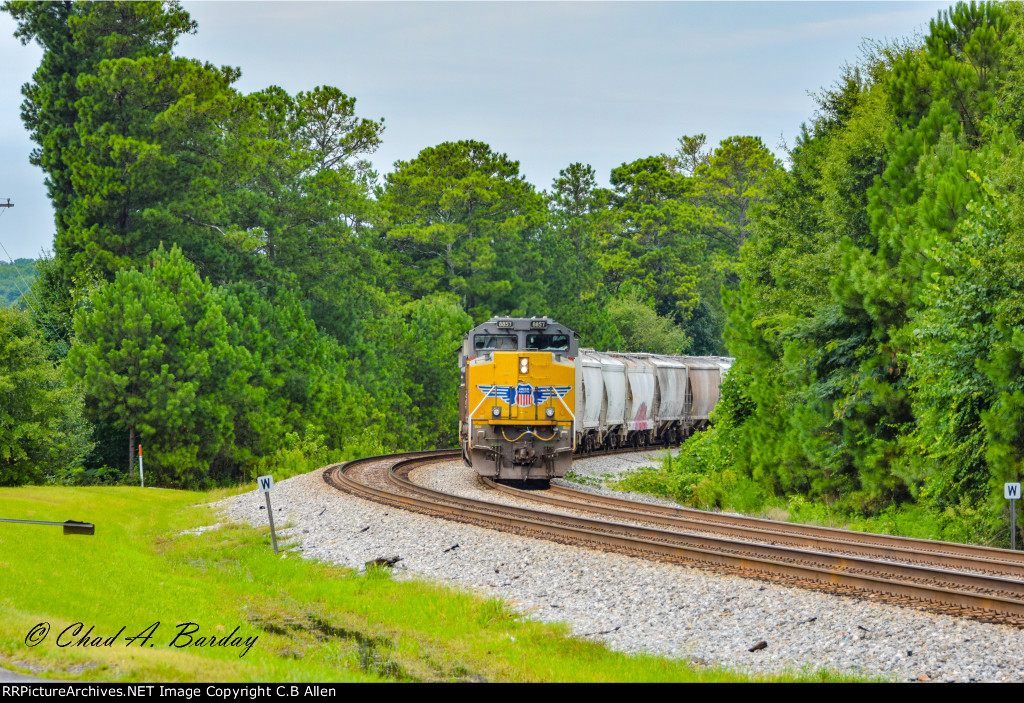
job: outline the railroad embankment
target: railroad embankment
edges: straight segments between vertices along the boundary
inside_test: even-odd
[[[96,523],[95,536],[64,536],[56,527],[0,525],[0,563],[5,575],[0,587],[0,666],[43,678],[118,681],[461,681],[632,681],[745,680],[745,676],[680,660],[611,651],[601,642],[572,637],[568,627],[525,618],[512,601],[409,578],[394,579],[389,569],[347,568],[301,557],[299,549],[310,535],[296,526],[309,517],[333,518],[345,502],[296,504],[285,497],[310,476],[278,483],[279,528],[293,524],[281,541],[283,555],[272,553],[264,512],[254,508],[257,518],[252,526],[227,521],[207,504],[228,496],[229,492],[195,493],[155,489],[34,487],[0,490],[4,517],[60,521],[72,518]],[[359,542],[361,525],[351,530],[343,519],[322,525],[337,542]],[[367,520],[373,536],[397,513],[384,509]],[[248,507],[252,493],[228,500]],[[831,679],[829,674],[807,673],[801,679]]]
[[[826,667],[859,675],[915,681],[1020,680],[1017,628],[918,610],[853,594],[839,596],[678,564],[667,564],[593,548],[585,548],[435,518],[349,496],[312,474],[281,483],[279,501],[294,522],[292,534],[308,557],[356,566],[376,557],[400,558],[394,573],[447,581],[503,598],[533,619],[567,622],[574,632],[623,651],[656,653],[762,674]],[[414,483],[446,493],[504,504],[511,500],[481,487],[474,474],[454,459],[414,468],[409,477]],[[226,501],[230,518],[260,524],[258,495],[249,494]],[[619,457],[604,457],[577,462],[581,475],[585,464],[598,461],[597,476],[615,471],[605,464]],[[379,484],[379,473],[365,471],[357,480]],[[491,511],[497,521],[507,512],[502,504]]]

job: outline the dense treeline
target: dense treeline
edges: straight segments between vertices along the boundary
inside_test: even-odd
[[[773,496],[798,495],[866,515],[909,501],[932,509],[951,524],[969,520],[977,538],[996,539],[1008,509],[1001,483],[1019,479],[1024,441],[1024,299],[1021,295],[1024,156],[1021,98],[1024,86],[1024,17],[1019,4],[960,4],[934,18],[924,41],[868,44],[861,63],[847,67],[834,85],[817,96],[820,108],[790,153],[791,169],[772,172],[765,182],[766,197],[753,215],[750,236],[740,254],[738,289],[727,294],[730,321],[724,337],[736,360],[716,426],[661,475],[662,489],[678,495],[756,505]]]
[[[40,261],[29,307],[9,323],[41,369],[57,367],[71,399],[51,443],[75,449],[60,463],[21,450],[15,437],[0,445],[0,482],[117,480],[129,474],[140,442],[145,448],[147,475],[157,485],[199,486],[246,477],[254,471],[291,471],[333,458],[393,449],[452,445],[457,428],[455,352],[466,329],[494,314],[551,315],[579,331],[589,345],[627,350],[724,353],[722,289],[736,288],[738,251],[751,230],[750,209],[766,197],[762,180],[781,166],[756,138],[735,137],[711,150],[702,136],[683,137],[676,153],[644,157],[615,169],[605,190],[588,164],[569,164],[547,190],[539,190],[520,175],[518,162],[474,140],[430,146],[381,177],[366,161],[384,139],[384,121],[358,116],[355,99],[328,85],[291,95],[276,86],[247,95],[234,88],[241,71],[174,55],[177,38],[198,28],[178,3],[7,2],[2,6],[18,23],[16,37],[44,48],[43,60],[24,92],[22,118],[37,146],[30,159],[42,168],[55,213],[54,256]],[[44,416],[29,408],[5,421],[12,427],[43,422]]]
[[[18,22],[17,36],[46,50],[22,107],[56,212],[55,256],[40,261],[29,308],[4,311],[0,390],[5,399],[0,420],[0,482],[123,480],[139,441],[147,448],[147,475],[162,485],[197,486],[238,479],[257,471],[290,472],[347,455],[453,444],[456,427],[456,350],[464,330],[494,314],[553,315],[600,348],[736,356],[712,430],[689,441],[681,457],[656,474],[656,488],[693,502],[754,508],[787,498],[869,516],[902,504],[925,508],[978,539],[998,540],[1005,516],[999,484],[1017,478],[1024,453],[1024,125],[1024,15],[1019,4],[959,4],[933,19],[926,37],[866,44],[863,56],[816,96],[818,107],[789,152],[785,169],[756,137],[734,137],[710,147],[702,135],[681,137],[675,152],[639,157],[612,170],[605,189],[586,163],[569,164],[544,191],[527,182],[512,158],[470,139],[431,146],[381,176],[366,161],[385,137],[384,121],[358,116],[355,99],[328,85],[291,95],[277,87],[245,95],[233,87],[241,72],[173,55],[176,38],[197,28],[177,3],[10,3],[2,5]]]

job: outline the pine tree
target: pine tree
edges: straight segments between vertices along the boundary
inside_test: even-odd
[[[228,325],[207,281],[203,282],[177,246],[168,251],[160,247],[152,254],[148,267],[119,272],[112,282],[102,284],[91,294],[89,307],[80,310],[75,317],[76,343],[68,354],[68,370],[81,378],[89,399],[89,410],[97,420],[111,420],[128,431],[128,475],[133,472],[137,439],[147,446],[149,474],[155,484],[195,487],[211,484],[210,465],[224,445],[233,441],[233,413],[228,400],[239,393],[251,360],[247,351],[229,344]]]

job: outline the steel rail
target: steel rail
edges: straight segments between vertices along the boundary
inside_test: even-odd
[[[387,477],[398,488],[421,495],[429,501],[457,505],[472,511],[484,509],[491,514],[504,512],[526,517],[535,523],[581,529],[597,534],[612,532],[626,535],[643,543],[661,542],[708,550],[730,550],[754,555],[765,560],[803,563],[825,568],[830,571],[847,573],[858,570],[864,573],[881,573],[915,581],[941,580],[950,586],[973,589],[977,592],[1000,591],[1006,595],[1024,600],[1024,581],[897,562],[883,561],[850,555],[841,555],[775,544],[747,541],[715,536],[665,530],[653,527],[620,523],[504,505],[455,496],[418,485],[407,479],[407,474],[420,460],[395,464]]]
[[[782,542],[809,549],[830,551],[878,559],[886,559],[997,574],[1008,578],[1024,580],[1024,561],[997,560],[967,552],[949,553],[928,549],[914,548],[921,543],[930,546],[927,540],[894,539],[889,543],[873,539],[877,535],[824,527],[829,532],[822,532],[810,526],[682,508],[681,509],[598,495],[554,486],[548,491],[527,491],[497,483],[487,477],[480,477],[481,482],[487,487],[518,499],[624,519],[643,521],[683,530],[702,530],[738,538]],[[987,555],[993,549],[981,548],[982,554]],[[807,529],[788,529],[794,527]]]
[[[907,598],[924,606],[963,609],[970,615],[999,622],[1024,623],[1024,584],[1018,581],[831,554],[763,544],[752,544],[725,538],[715,538],[560,515],[523,508],[515,508],[443,494],[412,483],[401,475],[421,464],[458,456],[457,450],[371,458],[327,467],[322,474],[327,483],[362,497],[415,511],[488,527],[496,526],[530,535],[684,563],[709,564],[756,576],[793,581],[839,590],[848,589],[896,598]],[[405,493],[376,488],[355,481],[347,475],[354,468],[373,461],[390,463],[386,478]],[[945,583],[938,585],[919,582],[940,579]],[[901,582],[897,578],[917,579]],[[974,591],[955,590],[972,587]]]
[[[678,517],[693,517],[702,521],[735,526],[759,526],[763,528],[795,535],[832,539],[853,539],[864,544],[900,547],[921,552],[932,552],[936,554],[963,556],[978,560],[988,560],[999,565],[1024,566],[1024,552],[992,547],[855,531],[829,527],[776,521],[768,519],[707,511],[681,506],[669,506],[645,503],[622,498],[611,497],[551,484],[549,492],[553,498],[557,496],[567,496],[571,499],[584,500],[609,506],[633,508],[638,511]]]

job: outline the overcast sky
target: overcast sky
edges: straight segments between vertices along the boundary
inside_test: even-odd
[[[460,139],[477,139],[521,162],[521,172],[539,189],[548,189],[559,171],[575,161],[592,164],[604,185],[613,167],[645,156],[675,151],[679,136],[705,133],[712,145],[730,135],[757,135],[780,156],[782,139],[790,144],[815,107],[808,93],[834,83],[844,63],[855,63],[863,38],[892,39],[926,33],[929,20],[951,3],[901,2],[183,2],[198,24],[198,34],[180,40],[177,54],[242,68],[238,89],[249,93],[275,83],[292,93],[331,84],[357,99],[358,115],[386,120],[382,146],[371,159],[382,177],[397,160],[411,160],[422,148]],[[35,257],[53,245],[53,221],[40,170],[27,163],[32,144],[19,118],[20,86],[30,80],[42,54],[37,45],[23,46],[13,37],[14,21],[0,13],[0,203],[9,198],[16,207],[0,210],[0,243],[12,258]]]

